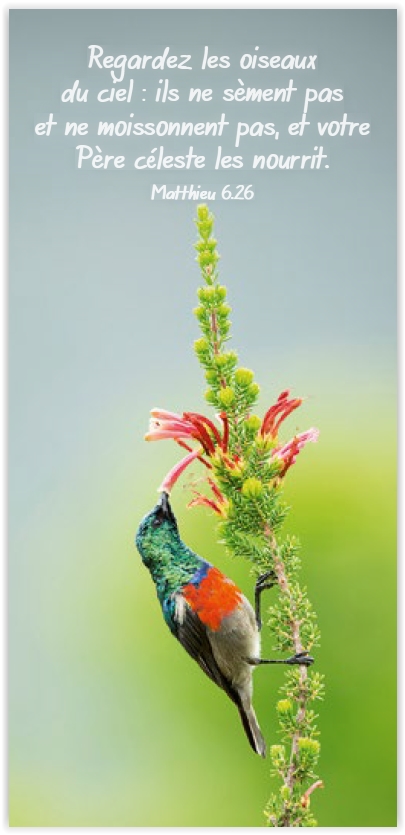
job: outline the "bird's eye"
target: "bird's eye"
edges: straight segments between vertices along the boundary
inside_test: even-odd
[[[160,514],[156,516],[155,517],[152,523],[153,527],[158,527],[162,524],[163,520],[164,517]]]

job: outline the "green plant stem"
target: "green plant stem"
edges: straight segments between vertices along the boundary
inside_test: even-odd
[[[308,677],[307,666],[299,665],[299,688],[300,692],[296,717],[297,730],[293,734],[291,740],[291,750],[287,772],[284,776],[284,784],[289,791],[289,795],[293,795],[296,782],[295,764],[298,754],[298,743],[300,736],[300,730],[305,720],[307,701],[305,685]],[[272,553],[274,569],[281,594],[286,595],[289,600],[292,611],[294,611],[294,598],[287,577],[284,563],[280,556],[276,539],[270,528],[266,524],[265,535],[269,541]],[[295,653],[301,653],[304,648],[301,640],[300,629],[300,622],[297,616],[290,619],[291,638]],[[290,827],[290,813],[287,803],[284,803],[281,812],[279,820],[273,819],[274,826]]]
[[[238,368],[236,352],[224,350],[229,336],[229,307],[224,304],[227,289],[218,285],[216,267],[219,257],[216,251],[216,241],[212,238],[213,218],[205,205],[198,209],[197,226],[200,235],[196,247],[205,286],[198,290],[200,305],[195,311],[204,337],[195,343],[195,350],[210,386],[205,397],[227,420],[229,428],[229,448],[225,451],[219,449],[211,459],[211,477],[223,497],[220,531],[222,540],[231,554],[249,559],[255,575],[273,570],[277,579],[278,596],[270,611],[269,623],[275,638],[275,649],[281,652],[307,653],[320,642],[315,614],[307,597],[297,580],[299,565],[296,540],[278,538],[287,510],[282,500],[283,479],[289,466],[283,466],[274,454],[282,445],[278,439],[278,425],[303,401],[289,398],[289,392],[284,392],[269,411],[276,416],[262,421],[251,412],[258,398],[259,388],[250,369]],[[282,692],[287,697],[278,702],[277,708],[283,744],[271,746],[272,769],[281,779],[280,791],[271,797],[266,812],[269,825],[274,827],[315,826],[316,822],[310,811],[310,797],[315,789],[322,785],[314,773],[320,751],[314,713],[309,704],[322,696],[322,677],[302,664],[288,671]]]
[[[296,716],[296,724],[298,729],[294,733],[291,740],[291,750],[288,769],[285,781],[285,785],[293,795],[296,780],[295,773],[295,763],[298,753],[298,742],[300,735],[299,729],[305,720],[306,706],[307,701],[305,693],[305,684],[308,677],[307,666],[301,665],[299,669],[299,683],[300,697],[298,703],[298,710]],[[279,556],[274,537],[273,536],[274,562],[274,567],[281,593],[287,595],[294,609],[294,603],[289,584],[286,576],[284,563]],[[304,649],[301,641],[299,620],[295,617],[290,620],[292,640],[294,647],[295,653],[300,653]],[[283,826],[288,827],[290,824],[290,814],[285,803],[280,818]]]

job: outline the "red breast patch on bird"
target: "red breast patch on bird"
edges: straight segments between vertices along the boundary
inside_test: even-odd
[[[183,587],[182,593],[186,601],[204,624],[214,631],[218,630],[224,617],[234,611],[242,600],[242,593],[234,583],[215,567],[211,567],[198,586],[191,583]]]

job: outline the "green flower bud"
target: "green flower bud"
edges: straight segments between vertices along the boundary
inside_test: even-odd
[[[204,250],[208,250],[211,252],[215,251],[217,245],[217,241],[215,239],[211,238],[209,240],[199,241],[194,245],[195,249],[199,252],[206,251]]]
[[[252,383],[249,385],[248,392],[249,396],[251,400],[254,400],[258,396],[260,392],[260,388],[258,384],[256,383]]]
[[[247,429],[253,433],[257,432],[259,429],[261,425],[261,419],[256,415],[251,415],[250,417],[245,420],[245,425]]]
[[[206,317],[206,312],[204,307],[203,306],[199,306],[195,308],[194,307],[193,312],[194,314],[199,321],[203,321]]]
[[[198,253],[197,260],[202,267],[208,264],[215,264],[219,260],[219,256],[214,250],[213,252],[207,243],[202,250]]]
[[[302,757],[311,759],[315,758],[319,755],[320,749],[320,744],[317,740],[306,737],[302,737],[298,739],[298,746],[299,752]]]
[[[221,369],[225,367],[227,363],[226,356],[227,355],[219,354],[213,358],[215,364],[218,369]]]
[[[217,313],[219,317],[223,317],[226,318],[230,313],[232,309],[230,306],[225,304],[221,303],[219,307],[217,309]]]
[[[197,206],[197,215],[198,221],[202,222],[207,221],[210,217],[210,213],[207,205],[203,204],[201,204]]]
[[[206,287],[199,287],[197,290],[197,294],[200,301],[203,302],[205,301]]]
[[[210,369],[206,371],[205,375],[207,382],[211,383],[211,384],[216,382],[218,378],[218,376],[217,372],[213,369]]]
[[[215,302],[216,289],[214,286],[210,286],[205,288],[205,301],[209,303],[214,302]]]
[[[211,302],[215,301],[215,294],[216,288],[213,286],[206,286],[198,288],[197,293],[199,299],[205,306]]]
[[[233,369],[238,360],[237,352],[233,351],[228,351],[226,354],[228,366]]]
[[[226,287],[219,284],[216,288],[216,292],[218,300],[218,301],[222,301],[226,298],[227,292]]]
[[[223,407],[226,408],[230,407],[233,403],[235,399],[235,394],[233,390],[228,386],[221,389],[219,393],[219,399]]]
[[[197,260],[200,266],[203,268],[212,263],[214,258],[213,254],[208,251],[210,250],[205,250],[201,252],[200,252],[198,256],[197,255]]]
[[[215,392],[211,389],[207,389],[204,396],[205,396],[206,401],[212,405],[216,406],[217,404],[217,396]]]
[[[196,340],[195,340],[194,344],[194,348],[197,355],[204,355],[208,353],[209,351],[209,345],[208,341],[204,338],[203,337]]]
[[[210,236],[212,231],[213,224],[209,222],[199,223],[198,225],[198,229],[201,237],[204,241],[209,239]]]
[[[235,373],[235,379],[236,383],[240,386],[248,386],[252,383],[254,375],[250,369],[244,368],[238,368]]]
[[[277,712],[278,712],[280,716],[286,716],[291,715],[293,710],[293,705],[290,699],[283,699],[285,700],[280,700],[277,704]]]
[[[250,498],[257,498],[261,496],[263,491],[263,487],[262,483],[258,479],[254,477],[249,477],[244,483],[242,489],[242,493],[245,497]]]

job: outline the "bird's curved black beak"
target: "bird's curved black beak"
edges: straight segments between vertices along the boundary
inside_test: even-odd
[[[163,491],[157,506],[160,508],[164,516],[177,526],[177,522],[171,507],[169,499],[169,495],[167,492]]]
[[[169,495],[167,492],[163,491],[161,494],[160,499],[158,503],[162,509],[165,514],[167,514],[171,509],[171,508],[169,500]]]

